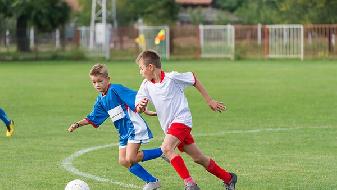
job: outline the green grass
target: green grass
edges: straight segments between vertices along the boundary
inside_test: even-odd
[[[163,63],[165,70],[193,71],[206,87],[210,95],[224,102],[230,110],[222,114],[211,112],[197,91],[191,87],[186,90],[194,122],[193,133],[200,148],[208,155],[212,157],[223,167],[238,174],[239,180],[237,186],[238,190],[285,189],[337,189],[337,61],[297,61],[293,60],[275,61],[246,61],[202,60],[200,61],[172,61]],[[118,139],[115,130],[110,121],[106,121],[99,129],[84,127],[71,134],[66,132],[69,124],[86,116],[91,109],[97,94],[88,80],[88,72],[94,62],[0,62],[0,105],[17,124],[16,133],[12,138],[6,138],[4,125],[0,122],[0,189],[5,190],[58,190],[63,189],[67,182],[80,177],[89,184],[92,190],[105,189],[126,189],[116,185],[84,178],[68,172],[62,166],[62,161],[75,152],[89,147],[116,143]],[[118,148],[114,146],[89,152],[75,159],[74,166],[81,171],[110,180],[142,186],[143,184],[118,164]],[[109,62],[108,65],[113,83],[121,83],[131,88],[138,89],[141,79],[136,65],[131,62]],[[145,163],[144,166],[162,181],[162,190],[175,190],[184,188],[181,181],[170,165],[159,159]],[[202,189],[213,190],[222,189],[221,182],[211,175],[184,155],[188,167]],[[163,134],[155,117],[145,117],[156,137],[145,149],[160,145]]]

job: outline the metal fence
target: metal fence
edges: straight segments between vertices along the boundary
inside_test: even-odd
[[[30,53],[35,55],[38,58],[45,55],[58,53],[71,54],[71,52],[79,52],[83,51],[83,55],[91,55],[86,53],[85,47],[88,42],[88,35],[85,35],[84,29],[80,27],[66,27],[63,31],[60,30],[49,33],[42,33],[38,31],[31,32],[32,30],[27,31],[29,39]],[[266,59],[270,58],[269,54],[271,50],[270,40],[275,38],[270,38],[270,27],[263,25],[234,25],[235,59]],[[336,37],[337,33],[337,24],[335,25],[302,25],[303,29],[303,59],[337,59]],[[171,58],[202,58],[202,51],[200,35],[200,27],[193,25],[175,25],[169,27],[169,49]],[[129,26],[131,27],[120,27],[116,29],[112,28],[109,44],[111,59],[134,59],[141,50],[140,46],[136,42],[136,38],[139,37],[139,31],[137,27]],[[17,38],[14,30],[0,30],[0,60],[10,59],[13,54],[19,56],[25,54],[16,51],[16,46]],[[286,34],[282,33],[283,37]]]

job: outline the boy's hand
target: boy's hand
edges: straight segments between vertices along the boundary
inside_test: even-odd
[[[218,101],[212,99],[212,100],[209,101],[208,104],[210,108],[214,111],[220,111],[218,112],[226,111],[227,108],[226,107],[222,102],[218,102]]]
[[[144,112],[144,114],[148,115],[149,116],[157,116],[157,113],[153,111],[147,110],[147,108]]]
[[[141,113],[145,111],[146,109],[146,107],[148,103],[148,99],[146,98],[144,98],[144,100],[143,98],[137,106],[137,112]]]
[[[79,128],[80,124],[79,126],[79,123],[73,123],[73,125],[72,123],[68,129],[68,132],[72,132],[78,128]]]

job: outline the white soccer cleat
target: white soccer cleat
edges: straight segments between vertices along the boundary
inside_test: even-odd
[[[161,187],[160,182],[158,179],[156,182],[150,182],[145,184],[143,188],[143,190],[156,190],[160,188]]]

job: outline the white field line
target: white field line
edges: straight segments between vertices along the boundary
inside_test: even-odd
[[[119,186],[127,188],[139,189],[141,188],[132,184],[128,184],[112,180],[113,179],[108,179],[104,178],[88,173],[79,171],[78,169],[73,166],[72,162],[78,157],[89,152],[105,148],[113,147],[114,146],[118,146],[118,144],[114,143],[111,144],[99,146],[90,147],[76,152],[65,159],[63,160],[62,165],[68,172],[90,179],[101,182],[111,183]]]
[[[62,166],[69,172],[85,178],[91,179],[100,182],[111,183],[122,187],[136,189],[140,189],[141,187],[131,184],[129,184],[97,176],[89,173],[83,172],[82,172],[73,166],[72,162],[77,158],[89,152],[101,149],[118,146],[118,144],[114,143],[110,144],[91,147],[77,151],[62,161]],[[334,128],[332,127],[327,126],[323,126],[321,127],[308,127],[286,128],[271,128],[244,130],[232,130],[219,132],[215,133],[193,134],[193,136],[197,137],[218,136],[222,136],[226,134],[232,134],[249,133],[270,132],[286,131],[302,129],[323,129]],[[155,138],[152,140],[163,140],[160,138]]]
[[[192,134],[194,135],[192,136],[199,137],[216,136],[222,136],[226,134],[233,134],[250,133],[268,132],[289,131],[291,130],[306,129],[322,129],[333,128],[329,126],[322,126],[320,127],[304,127],[286,128],[265,128],[257,129],[239,130],[233,130],[221,131],[214,133]]]

